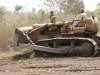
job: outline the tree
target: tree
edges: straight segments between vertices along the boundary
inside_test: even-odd
[[[66,12],[67,10],[71,13],[75,13],[75,14],[79,13],[82,8],[84,8],[84,5],[82,0],[67,0],[67,6],[66,10],[67,8]]]
[[[66,0],[43,0],[45,6],[46,4],[47,8],[48,6],[50,10],[55,11],[59,11],[63,9],[63,5],[66,4]]]
[[[81,8],[84,8],[83,0],[44,0],[44,4],[55,9],[57,9],[61,11],[63,10],[66,14],[69,13],[75,13],[76,14],[77,12],[78,14]]]
[[[87,14],[90,16],[95,16],[95,11],[87,11]]]
[[[18,5],[15,6],[15,11],[20,11],[23,7],[24,6]]]
[[[98,3],[97,6],[100,6],[100,3]]]
[[[99,4],[98,2],[97,7],[95,11],[95,15],[100,15],[100,2]]]
[[[38,21],[39,23],[43,22],[43,21],[45,18],[45,11],[42,9],[40,9],[37,13]]]
[[[6,10],[7,9],[3,6],[0,6],[0,16],[3,16],[5,14]]]
[[[4,6],[0,6],[0,23],[4,21],[5,16],[6,12],[7,12],[5,7]]]
[[[32,14],[34,15],[36,12],[36,8],[32,8]]]

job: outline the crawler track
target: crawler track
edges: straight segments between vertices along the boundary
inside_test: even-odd
[[[97,43],[92,39],[88,38],[54,38],[52,39],[48,39],[40,40],[35,44],[41,46],[42,46],[41,49],[37,50],[35,50],[36,55],[39,56],[49,56],[54,54],[58,55],[56,54],[65,55],[75,55],[87,57],[88,56],[93,56],[97,55],[98,51],[99,47],[98,49]],[[42,47],[47,47],[46,48],[46,51],[45,49],[43,50]]]

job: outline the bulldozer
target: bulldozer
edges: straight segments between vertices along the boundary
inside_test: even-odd
[[[24,27],[20,27],[15,29],[15,37],[14,39],[16,43],[17,48],[18,47],[27,48],[33,50],[36,56],[43,56],[60,55],[68,56],[71,55],[75,55],[85,57],[95,56],[98,55],[99,50],[100,46],[100,36],[97,34],[99,30],[99,25],[98,21],[94,18],[87,18],[86,22],[78,20],[66,21],[50,23],[36,24],[35,24],[31,26]],[[74,22],[76,22],[79,24],[75,27],[73,27],[70,31],[70,26],[73,25]]]

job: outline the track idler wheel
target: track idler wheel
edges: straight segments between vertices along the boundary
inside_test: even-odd
[[[81,51],[79,52],[79,56],[86,57],[91,56],[92,51],[93,53],[93,48],[91,44],[92,43],[87,42],[83,42],[81,46],[81,50],[80,48]]]

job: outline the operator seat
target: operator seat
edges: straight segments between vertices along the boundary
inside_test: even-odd
[[[73,33],[84,33],[86,30],[86,22],[82,21],[78,21],[78,25],[73,28]]]

